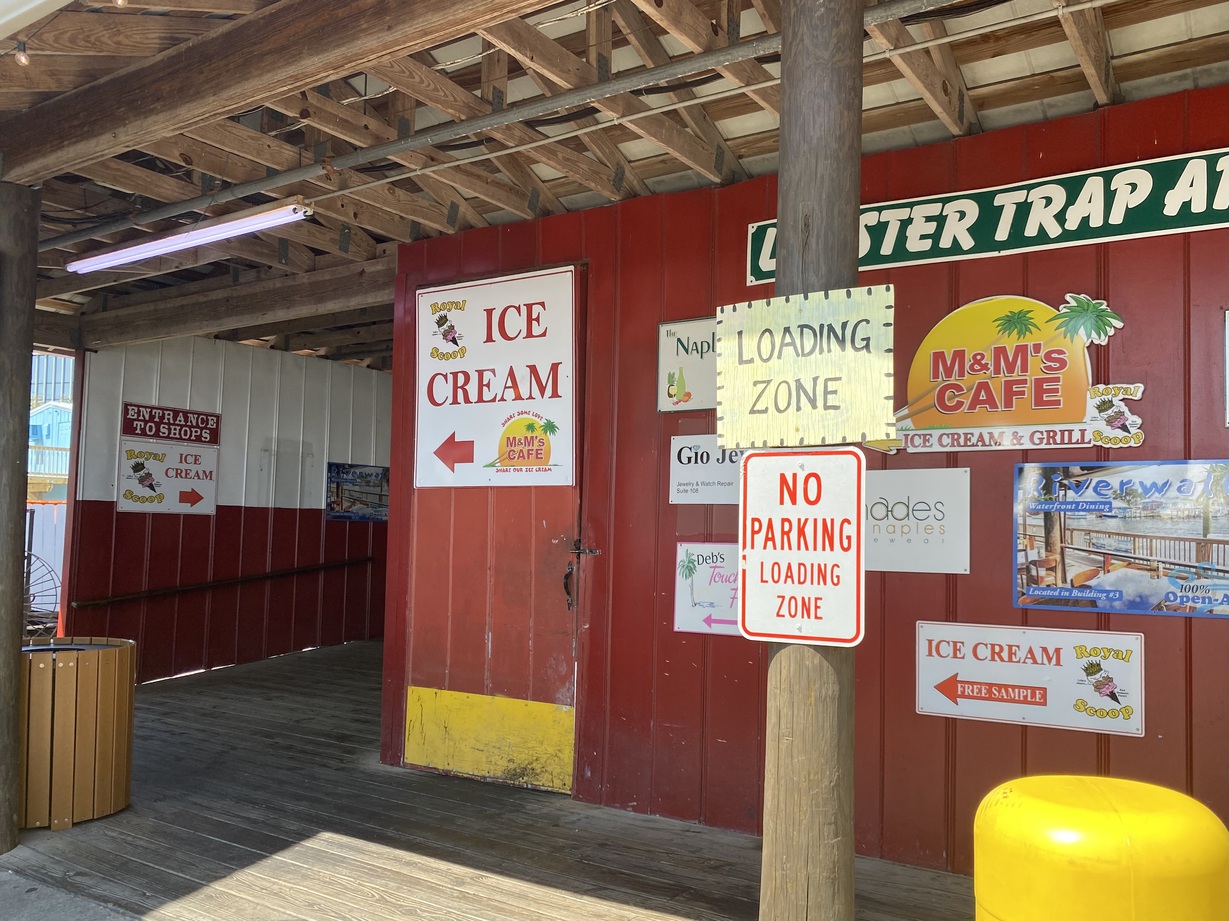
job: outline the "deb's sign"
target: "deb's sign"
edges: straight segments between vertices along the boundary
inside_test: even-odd
[[[848,443],[894,438],[893,400],[893,303],[891,286],[875,286],[781,297],[718,307],[718,395],[717,434],[724,447],[790,447]]]
[[[1144,734],[1143,635],[1137,634],[1042,629],[942,622],[917,622],[917,713],[1134,736]]]
[[[944,318],[926,335],[910,366],[906,406],[897,412],[896,430],[906,450],[917,452],[1092,447],[1119,448],[1140,446],[1144,440],[1141,421],[1132,409],[1145,390],[1142,383],[1093,385],[1089,346],[1104,345],[1124,321],[1102,301],[1071,293],[1058,309],[1024,296],[996,296],[966,304]]]
[[[126,401],[122,403],[121,424],[121,435],[126,436],[184,442],[216,446],[220,441],[220,414],[188,409],[131,403]]]
[[[121,439],[116,502],[117,511],[192,514],[215,514],[217,501],[217,474],[219,449],[214,447],[155,441]]]
[[[754,640],[852,647],[863,637],[863,532],[861,508],[864,491],[865,459],[859,450],[851,447],[824,451],[751,452],[743,456],[739,535],[739,629],[743,636]]]
[[[575,447],[574,328],[577,270],[571,266],[416,291],[417,387],[415,482],[416,487],[572,485]]]

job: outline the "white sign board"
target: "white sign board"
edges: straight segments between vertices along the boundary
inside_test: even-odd
[[[738,581],[738,545],[725,543],[678,543],[677,551],[675,587],[674,632],[739,635],[737,615]]]
[[[424,487],[572,485],[574,474],[575,440],[574,355],[575,267],[566,267],[417,290],[415,311],[417,387],[415,486]]]
[[[842,444],[895,438],[893,371],[894,309],[892,286],[873,286],[779,297],[719,307],[717,321],[719,407],[716,428],[720,443],[727,447],[790,447]]]
[[[714,433],[689,436],[672,436],[669,490],[669,504],[722,504],[737,505],[739,496],[740,459],[744,451],[720,449]]]
[[[969,573],[970,547],[970,468],[870,470],[866,477],[867,490],[864,505],[866,536],[866,570],[871,571],[936,573]]]
[[[1134,736],[1144,735],[1143,634],[1041,629],[941,622],[917,622],[917,713]]]
[[[217,476],[219,449],[214,446],[121,438],[120,445],[116,505],[117,511],[212,515],[217,511]]]
[[[970,468],[929,469],[871,470],[866,472],[866,496],[863,504],[866,571],[902,572],[969,573],[970,536]],[[738,504],[741,451],[719,448],[716,435],[672,436],[669,490],[669,504]]]
[[[691,320],[660,324],[658,350],[658,411],[673,412],[712,409],[716,408],[716,318],[702,318]]]
[[[831,450],[751,452],[743,456],[739,533],[740,606],[739,629],[743,636],[755,640],[839,646],[854,646],[862,640],[864,580],[862,511],[865,459],[858,449],[849,447]]]

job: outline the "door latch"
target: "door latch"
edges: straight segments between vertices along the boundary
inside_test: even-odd
[[[573,547],[569,552],[578,555],[576,556],[589,555],[601,555],[601,549],[582,547],[580,538],[576,538],[574,541]]]

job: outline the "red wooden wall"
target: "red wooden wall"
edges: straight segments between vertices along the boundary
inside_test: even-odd
[[[658,414],[654,395],[658,323],[713,314],[716,306],[772,293],[745,285],[746,225],[775,215],[776,181],[770,177],[726,188],[631,200],[622,204],[403,246],[402,268],[427,283],[564,262],[586,262],[589,268],[582,502],[585,543],[604,552],[584,562],[575,796],[586,801],[750,831],[757,830],[761,811],[766,649],[743,639],[672,632],[675,542],[737,540],[735,507],[670,506],[667,499],[670,435],[716,431],[712,412]],[[869,574],[866,641],[857,650],[857,848],[864,854],[935,868],[970,871],[974,807],[996,783],[1031,772],[1104,773],[1161,783],[1192,794],[1229,820],[1229,624],[1200,619],[1016,610],[1011,604],[1012,478],[1018,461],[1107,459],[1105,451],[973,452],[871,458],[872,466],[968,466],[973,473],[972,557],[970,575]],[[1229,454],[1224,402],[1223,315],[1229,303],[1229,229],[865,274],[866,283],[892,282],[896,289],[897,405],[903,405],[908,364],[925,333],[945,314],[969,301],[995,294],[1023,294],[1057,306],[1070,291],[1104,298],[1127,322],[1105,349],[1095,350],[1097,380],[1147,384],[1139,407],[1148,441],[1129,459],[1220,458]],[[915,624],[919,619],[1137,631],[1146,634],[1147,739],[918,716],[914,711]],[[863,201],[874,202],[975,188],[1229,144],[1229,88],[1224,86],[863,159]],[[413,340],[406,278],[398,297],[388,633],[383,757],[399,764],[408,658],[442,654],[444,637],[418,631],[406,591],[412,482],[406,475],[414,376],[404,372]],[[412,514],[444,521],[451,509],[429,507],[420,496]]]
[[[387,524],[325,521],[323,510],[309,509],[219,506],[215,516],[115,512],[115,502],[76,500],[74,509],[67,600],[85,601],[371,556],[375,562],[299,575],[86,608],[66,608],[65,635],[131,638],[138,643],[138,682],[261,659],[297,650],[383,636],[384,573]]]

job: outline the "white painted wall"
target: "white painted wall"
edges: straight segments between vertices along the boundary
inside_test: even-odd
[[[324,478],[328,461],[381,465],[390,464],[392,378],[388,374],[354,366],[217,340],[182,338],[87,354],[78,483],[79,499],[113,501],[116,497],[121,405],[125,401],[222,413],[217,504],[237,506],[323,508]]]

